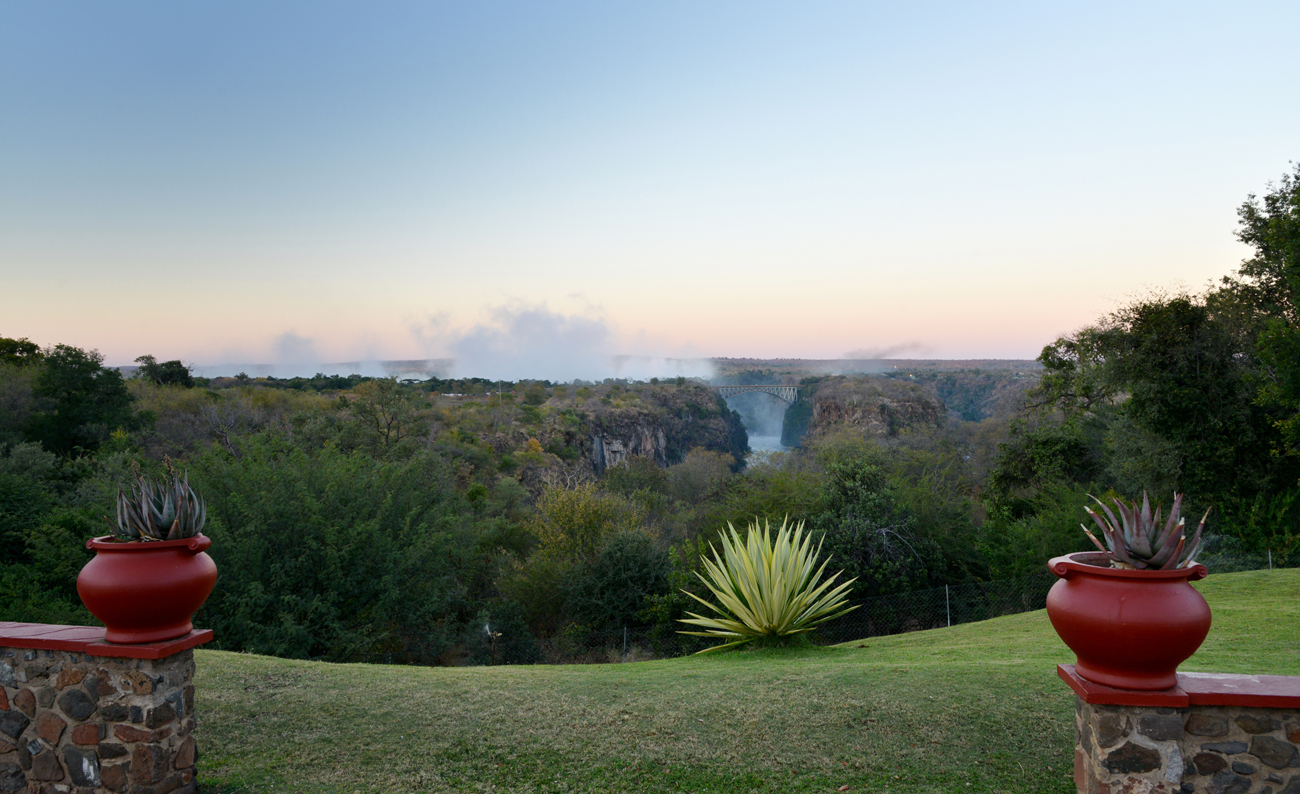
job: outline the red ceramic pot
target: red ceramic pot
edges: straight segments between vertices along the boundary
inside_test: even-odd
[[[1171,571],[1134,570],[1110,568],[1107,555],[1096,552],[1084,552],[1053,558],[1048,567],[1060,580],[1051,588],[1046,601],[1048,615],[1055,630],[1078,658],[1074,669],[1083,678],[1109,687],[1136,690],[1162,690],[1177,686],[1176,667],[1195,652],[1208,634],[1212,615],[1203,597],[1189,583],[1209,575],[1205,566],[1198,564]]]
[[[87,547],[96,551],[96,555],[81,571],[77,580],[77,590],[86,607],[107,627],[106,641],[118,643],[149,643],[184,636],[192,630],[191,618],[211,593],[217,578],[216,565],[204,551],[212,545],[209,538],[200,534],[191,538],[168,541],[121,542],[105,536],[87,540]]]

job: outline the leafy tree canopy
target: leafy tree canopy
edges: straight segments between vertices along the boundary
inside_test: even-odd
[[[943,566],[936,547],[914,533],[912,516],[899,504],[889,482],[885,459],[881,453],[872,450],[858,457],[833,459],[827,462],[821,512],[814,517],[813,526],[823,532],[823,553],[831,556],[830,570],[843,569],[845,579],[855,579],[854,592],[858,598],[927,587],[935,583]]]
[[[37,363],[44,357],[38,346],[26,338],[16,339],[0,337],[0,363],[21,366]]]
[[[1261,199],[1253,195],[1239,208],[1240,227],[1237,233],[1238,239],[1255,249],[1254,256],[1244,262],[1238,272],[1239,278],[1224,278],[1224,290],[1242,297],[1264,320],[1256,342],[1259,364],[1260,401],[1281,412],[1276,422],[1286,452],[1293,455],[1300,453],[1300,167],[1298,163],[1293,174],[1287,174]]]
[[[103,356],[98,353],[60,344],[44,352],[43,366],[34,384],[33,394],[37,402],[37,411],[28,422],[25,435],[56,454],[67,455],[79,450],[94,451],[117,429],[133,430],[140,421],[132,409],[132,399],[119,372],[102,366]]]
[[[159,385],[176,385],[188,388],[194,388],[195,382],[191,373],[191,369],[179,360],[172,360],[158,363],[153,355],[143,355],[134,360],[140,366],[136,376]]]

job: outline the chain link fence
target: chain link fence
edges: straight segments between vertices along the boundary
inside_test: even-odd
[[[1023,578],[957,584],[931,589],[892,594],[856,601],[857,609],[818,628],[810,637],[816,645],[830,645],[873,637],[958,625],[1045,608],[1046,595],[1057,579],[1047,569]],[[482,638],[471,639],[468,654],[458,663],[483,665],[615,663],[684,656],[717,644],[716,640],[677,633],[686,626],[676,624],[602,631],[572,626],[554,637],[538,640],[530,636],[508,636],[485,625]],[[1218,551],[1213,548],[1197,557],[1213,574],[1300,566],[1300,553],[1278,558],[1270,551],[1263,554],[1242,553],[1229,550]],[[380,653],[355,660],[384,663]]]
[[[878,636],[945,627],[1045,608],[1046,595],[1058,578],[1045,570],[1022,578],[958,584],[882,596],[856,601],[857,609],[818,628],[811,637],[815,645],[830,645]],[[503,657],[496,663],[610,663],[687,655],[716,644],[716,640],[679,634],[678,627],[627,628],[611,632],[578,632],[541,642],[538,653],[517,661]],[[1216,549],[1212,548],[1197,557],[1214,574],[1300,566],[1300,553],[1277,557],[1270,551],[1260,554]]]

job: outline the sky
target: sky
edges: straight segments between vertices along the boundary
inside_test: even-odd
[[[98,349],[112,365],[146,354],[205,366],[254,361],[312,372],[319,362],[454,357],[456,374],[495,377],[593,377],[625,354],[646,374],[698,357],[1034,358],[1044,345],[1155,289],[1199,289],[1236,268],[1249,251],[1234,238],[1237,208],[1300,160],[1300,108],[1293,78],[1300,3],[1257,3],[491,2],[0,3],[0,335]]]

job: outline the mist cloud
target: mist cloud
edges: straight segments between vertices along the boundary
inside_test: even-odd
[[[641,336],[625,336],[590,303],[571,313],[553,311],[545,305],[511,304],[487,308],[481,321],[466,327],[454,328],[446,314],[436,314],[408,324],[407,331],[425,358],[414,360],[381,360],[373,344],[364,360],[338,361],[337,350],[329,359],[316,340],[289,329],[270,340],[268,361],[197,366],[195,372],[208,377],[229,376],[239,372],[280,377],[311,376],[317,373],[424,378],[432,376],[479,377],[514,381],[531,379],[567,382],[577,379],[600,380],[611,377],[646,380],[652,377],[712,377],[712,365],[706,360],[678,355],[669,350],[657,350]],[[234,362],[252,358],[233,353]]]
[[[489,319],[462,332],[451,334],[446,348],[455,360],[454,371],[457,375],[507,379],[544,379],[567,381],[578,378],[591,379],[610,370],[614,349],[614,336],[603,318],[561,314],[539,307],[498,307],[489,311]]]
[[[580,312],[568,313],[553,311],[545,305],[516,304],[489,308],[485,320],[465,330],[451,330],[437,318],[412,330],[429,351],[443,350],[455,360],[453,371],[456,376],[510,379],[548,379],[553,381],[600,380],[609,377],[647,379],[651,377],[711,376],[712,368],[707,361],[672,357],[662,352],[640,355],[625,355],[631,341],[622,337],[613,324],[599,312],[599,308],[588,304]]]
[[[278,336],[273,342],[272,348],[276,366],[281,369],[290,370],[297,370],[305,367],[309,368],[320,363],[321,359],[317,352],[314,340],[298,335],[295,331],[291,330]]]
[[[923,354],[929,352],[929,348],[919,342],[905,342],[899,344],[882,347],[871,347],[852,350],[843,355],[843,359],[856,360],[868,360],[889,359],[903,353],[912,353]]]

